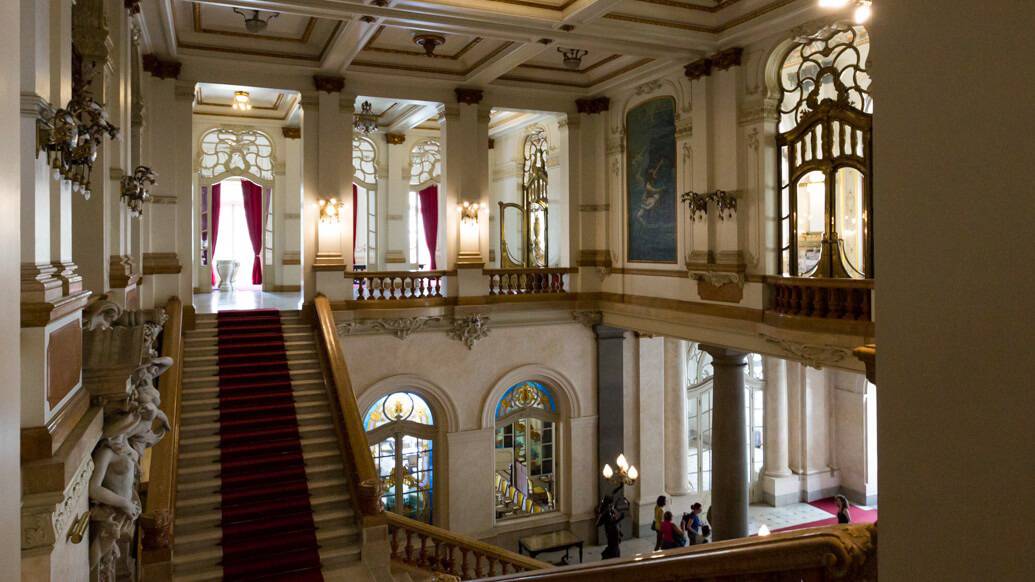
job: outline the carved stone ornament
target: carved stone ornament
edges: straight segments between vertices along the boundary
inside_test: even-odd
[[[469,105],[475,105],[481,102],[484,95],[483,90],[470,88],[456,88],[455,93],[458,103]]]
[[[741,65],[743,50],[741,47],[731,47],[715,54],[711,58],[714,68],[720,70],[726,70],[735,66]]]
[[[455,319],[452,324],[452,328],[448,332],[449,337],[461,342],[470,350],[476,342],[488,336],[490,331],[488,325],[489,317],[484,315],[476,315]]]
[[[635,91],[635,95],[643,95],[652,93],[658,90],[663,86],[660,80],[654,80],[642,84],[636,87]]]
[[[401,340],[405,339],[410,335],[424,328],[430,323],[440,321],[441,317],[427,316],[419,316],[410,318],[388,319],[373,320],[370,324],[372,328],[391,333],[397,338]]]
[[[297,127],[283,126],[282,129],[282,136],[287,139],[300,139],[302,136],[301,127]]]
[[[357,322],[353,321],[346,321],[348,322],[343,322],[336,325],[336,329],[339,335],[351,335],[353,331],[357,328]]]
[[[595,98],[581,98],[575,100],[576,108],[578,113],[591,114],[595,114],[605,112],[609,110],[610,100],[608,97],[597,97]]]
[[[820,369],[825,365],[832,365],[842,362],[851,355],[850,351],[844,348],[834,346],[807,344],[783,339],[768,335],[763,333],[759,335],[768,342],[777,346],[783,351],[807,366]]]
[[[689,278],[696,281],[703,282],[716,287],[721,287],[728,284],[734,284],[743,289],[745,282],[745,278],[744,273],[723,271],[695,270],[689,271]]]
[[[573,311],[572,314],[573,319],[588,328],[592,329],[593,326],[601,324],[603,319],[602,316],[602,312],[598,311]]]
[[[341,76],[334,76],[314,75],[313,77],[314,85],[317,91],[331,93],[339,93],[343,91],[345,86],[345,78]]]
[[[60,539],[64,539],[66,533],[76,520],[76,509],[83,494],[88,486],[94,467],[93,460],[87,456],[63,492],[55,497],[50,494],[36,494],[27,496],[23,499],[21,519],[21,548],[23,552],[35,552],[49,553],[54,544]]]
[[[707,58],[701,58],[684,66],[684,73],[687,78],[691,80],[696,80],[710,75],[712,68],[712,61]]]

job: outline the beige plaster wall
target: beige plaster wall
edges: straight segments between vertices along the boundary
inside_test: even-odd
[[[1035,204],[1031,179],[1033,120],[1031,71],[1035,69],[1034,4],[1030,2],[945,0],[938,2],[882,2],[874,8],[873,39],[875,118],[875,219],[877,286],[880,299],[878,389],[879,466],[881,479],[880,578],[886,580],[1029,580],[1035,564],[1031,548],[1035,506],[1032,495],[1035,473],[1028,448],[1033,436],[1035,359],[1030,356],[1035,334],[1029,289],[1035,285],[1032,267],[1035,251],[1019,237],[1031,233]]]
[[[445,409],[447,426],[446,474],[439,476],[439,486],[447,489],[448,525],[453,531],[484,538],[515,550],[517,537],[535,529],[559,529],[558,524],[579,523],[587,536],[596,496],[596,469],[592,467],[596,441],[596,339],[591,331],[578,323],[491,328],[490,333],[470,350],[441,331],[418,332],[403,340],[385,334],[342,337],[344,351],[361,408],[365,408],[379,397],[410,382],[433,392]],[[491,424],[496,402],[504,389],[522,379],[537,379],[553,385],[565,417],[560,430],[560,512],[516,520],[494,522],[493,465],[494,432]],[[398,375],[409,375],[413,380],[395,381]]]
[[[20,314],[17,307],[20,299],[19,279],[15,275],[20,269],[19,251],[20,215],[19,164],[22,146],[17,139],[9,139],[0,144],[0,268],[7,276],[0,278],[0,299],[7,307],[0,312],[0,337],[4,338],[0,352],[0,397],[4,404],[0,409],[0,571],[6,579],[17,580],[20,576],[20,434],[19,430],[20,398],[19,342]],[[19,123],[19,21],[20,2],[0,2],[0,113],[0,127],[17,128]]]

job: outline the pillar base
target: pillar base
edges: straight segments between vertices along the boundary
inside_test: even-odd
[[[775,476],[763,475],[760,480],[763,503],[775,507],[779,507],[800,502],[801,496],[798,477],[789,473],[787,475]]]

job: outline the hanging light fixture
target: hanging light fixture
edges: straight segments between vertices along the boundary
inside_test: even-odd
[[[354,129],[365,135],[376,132],[377,128],[378,115],[372,112],[372,104],[368,101],[364,101],[361,106],[361,111],[354,113]]]
[[[233,11],[241,15],[244,19],[245,28],[248,32],[253,34],[261,32],[267,28],[270,21],[280,15],[273,11],[266,20],[261,19],[259,10],[250,10],[250,15],[246,12],[234,7]]]
[[[567,49],[558,47],[557,51],[563,55],[563,64],[566,69],[576,70],[580,69],[582,58],[589,52],[585,50],[572,48]]]
[[[414,43],[424,49],[426,56],[433,57],[437,47],[442,45],[446,42],[446,38],[442,35],[427,33],[414,34],[413,39]]]
[[[854,4],[853,21],[857,24],[863,24],[867,22],[872,15],[872,0],[818,0],[818,7],[826,9],[841,9]]]
[[[248,111],[252,109],[249,92],[245,91],[235,91],[232,103],[232,109],[239,111]]]

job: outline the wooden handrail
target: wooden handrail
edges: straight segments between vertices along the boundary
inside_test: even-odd
[[[383,513],[380,506],[379,493],[380,482],[370,452],[359,409],[337,333],[332,308],[326,296],[319,294],[314,299],[317,328],[333,384],[335,399],[341,414],[341,422],[343,452],[349,473],[349,482],[358,512],[365,518],[379,516]]]
[[[177,297],[172,297],[165,306],[167,317],[162,333],[162,356],[172,357],[174,365],[159,377],[159,391],[162,409],[168,418],[171,429],[151,450],[149,480],[145,505],[139,522],[140,526],[141,561],[142,571],[169,570],[162,574],[155,572],[148,579],[171,579],[173,525],[176,500],[176,484],[178,465],[178,450],[180,431],[181,391],[183,371],[183,334],[184,312],[181,300]]]
[[[385,513],[389,529],[389,539],[392,559],[412,567],[455,576],[464,581],[484,577],[552,568],[551,564],[518,554],[476,539],[392,513]]]
[[[762,278],[764,282],[770,284],[782,284],[787,285],[830,288],[847,288],[870,289],[874,288],[874,279],[831,278],[817,277],[788,277],[771,275],[767,275]]]
[[[516,274],[532,272],[554,274],[565,274],[578,273],[578,267],[558,267],[536,268],[531,267],[527,268],[488,268],[484,269],[484,274],[488,275],[497,274]]]
[[[809,582],[834,580],[877,581],[877,528],[876,524],[829,526],[693,546],[687,548],[548,570],[527,572],[493,578],[493,580],[540,580],[545,581],[594,580],[598,582],[639,582],[645,580],[711,581],[716,580],[798,580]]]
[[[832,320],[842,320],[871,322],[872,318],[874,279],[815,278],[766,276],[764,280],[767,295],[766,310],[784,316],[805,317]]]

